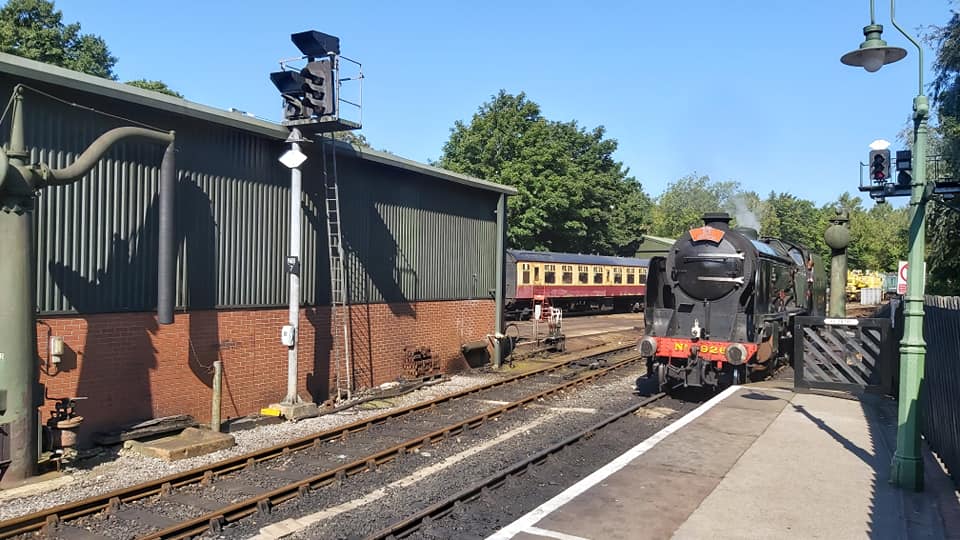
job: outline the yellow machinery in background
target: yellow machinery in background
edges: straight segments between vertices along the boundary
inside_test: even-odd
[[[848,270],[846,292],[848,300],[859,301],[860,294],[860,290],[866,288],[876,288],[883,289],[886,275],[883,272],[859,270]]]

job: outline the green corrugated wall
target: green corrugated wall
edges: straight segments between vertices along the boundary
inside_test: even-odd
[[[276,159],[285,149],[284,142],[258,134],[81,92],[27,81],[30,85],[64,99],[164,129],[177,130],[178,168],[177,217],[178,239],[177,301],[179,308],[285,306],[287,284],[283,265],[288,239],[289,173]],[[497,194],[339,153],[338,163],[350,299],[352,303],[488,298],[494,286]],[[44,190],[38,198],[35,219],[38,309],[41,313],[151,311],[156,304],[157,194],[162,147],[130,140],[116,146],[84,180],[70,186]],[[25,134],[33,162],[44,161],[56,167],[68,164],[102,132],[127,123],[66,105],[27,90],[25,105]],[[329,303],[329,278],[320,155],[315,143],[304,171],[302,299],[307,306]],[[5,104],[16,81],[0,75],[0,98]],[[2,125],[3,140],[8,140],[9,120]]]

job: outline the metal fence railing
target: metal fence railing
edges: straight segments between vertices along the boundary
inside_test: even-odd
[[[924,334],[927,347],[925,366],[924,386],[921,393],[921,411],[923,434],[931,448],[936,452],[948,470],[956,485],[960,488],[960,409],[957,405],[960,394],[960,297],[926,296],[925,301]]]

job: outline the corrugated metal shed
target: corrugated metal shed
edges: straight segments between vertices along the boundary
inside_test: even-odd
[[[638,247],[636,254],[637,257],[648,258],[658,256],[666,256],[675,241],[674,239],[659,237],[644,234],[642,243]]]
[[[177,194],[178,264],[178,305],[183,308],[285,306],[286,282],[283,263],[287,247],[290,172],[277,162],[288,131],[282,126],[0,53],[0,100],[6,102],[15,84],[25,84],[25,133],[32,161],[65,167],[102,132],[128,123],[51,99],[35,91],[177,133],[178,190]],[[497,197],[514,189],[340,142],[337,149],[351,302],[410,302],[420,300],[487,298],[494,287]],[[115,146],[80,183],[42,191],[35,212],[38,310],[49,313],[64,312],[150,311],[156,305],[157,195],[161,146],[128,140]],[[302,294],[305,304],[329,303],[329,283],[319,144],[306,148],[310,159],[304,169]]]

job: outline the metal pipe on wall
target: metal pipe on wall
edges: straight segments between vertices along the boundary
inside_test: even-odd
[[[177,258],[175,240],[176,229],[174,209],[175,205],[175,194],[177,186],[174,143],[172,141],[165,150],[160,171],[159,202],[158,289],[157,314],[159,324],[172,324],[174,319],[173,312],[175,303],[176,287],[176,262]]]
[[[20,481],[33,475],[37,466],[39,437],[38,410],[44,395],[38,381],[36,354],[36,327],[34,319],[36,276],[32,225],[37,193],[45,187],[70,184],[79,180],[94,166],[113,144],[127,137],[142,137],[170,144],[164,161],[167,181],[174,176],[173,151],[174,134],[139,128],[126,127],[110,130],[98,137],[71,165],[61,169],[51,169],[48,164],[28,164],[29,153],[25,147],[22,86],[18,85],[14,90],[10,145],[2,151],[0,171],[0,244],[5,248],[5,256],[0,258],[0,461],[0,486]],[[165,196],[168,228],[172,230],[173,202],[172,189],[166,188],[167,193],[161,192],[161,206]],[[160,296],[172,298],[171,290],[158,290],[158,316],[163,307],[159,301]],[[171,233],[166,239],[168,251],[173,254]],[[172,320],[172,304],[169,310]]]

